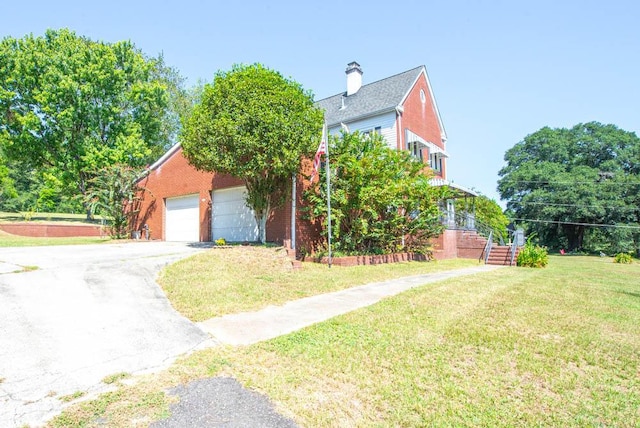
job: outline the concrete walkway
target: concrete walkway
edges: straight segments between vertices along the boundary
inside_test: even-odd
[[[281,306],[269,306],[256,312],[249,312],[227,315],[211,319],[198,323],[201,329],[208,333],[219,343],[234,345],[247,345],[277,337],[348,312],[371,305],[385,298],[422,285],[461,276],[496,270],[504,266],[480,265],[480,266],[436,273],[419,275],[363,285],[356,287],[288,302]]]

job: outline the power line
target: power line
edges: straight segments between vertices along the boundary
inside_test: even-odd
[[[533,219],[515,218],[514,221],[532,222],[541,223],[567,225],[573,225],[584,226],[612,228],[635,229],[639,229],[640,231],[640,226],[626,225],[597,224],[593,223],[571,222],[563,221],[545,220]]]
[[[571,207],[575,207],[579,208],[586,207],[594,208],[617,209],[629,209],[628,206],[609,206],[600,204],[596,205],[582,204],[569,204],[555,203],[551,203],[536,201],[526,202],[528,201],[522,201],[518,202],[512,202],[512,204],[517,205],[539,205],[552,206]]]
[[[504,183],[507,184],[533,184],[556,185],[556,184],[563,185],[588,184],[610,184],[619,186],[622,185],[640,185],[640,182],[622,182],[607,180],[581,181],[561,181],[539,180],[508,180],[500,183],[500,184]]]

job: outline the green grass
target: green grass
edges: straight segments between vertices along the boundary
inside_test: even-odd
[[[103,378],[102,382],[106,384],[113,384],[118,382],[131,376],[129,373],[125,372],[118,372]]]
[[[150,421],[167,415],[169,399],[164,393],[165,389],[194,379],[218,375],[232,375],[249,388],[269,395],[280,412],[309,427],[342,426],[366,427],[374,426],[611,426],[632,427],[640,425],[640,264],[620,265],[607,258],[552,256],[546,269],[510,268],[429,284],[370,306],[279,338],[246,347],[217,347],[187,355],[163,373],[141,377],[135,386],[122,386],[118,391],[93,401],[73,406],[52,422],[53,426],[88,425],[130,426],[138,420]],[[376,268],[358,269],[361,281]],[[265,268],[262,275],[274,275],[273,269]],[[348,276],[349,270],[334,270]],[[225,268],[217,264],[212,270]]]
[[[74,393],[60,397],[59,400],[63,402],[67,403],[82,397],[87,393],[83,391],[76,391]]]
[[[344,267],[334,266],[330,269],[325,265],[309,262],[303,263],[301,270],[293,271],[287,268],[292,264],[280,248],[236,246],[230,248],[214,249],[176,263],[165,269],[158,278],[159,283],[176,309],[193,321],[201,321],[225,314],[256,310],[268,305],[275,305],[313,295],[320,294],[396,277],[421,274],[477,265],[477,261],[464,259],[424,262],[414,262],[364,266]]]

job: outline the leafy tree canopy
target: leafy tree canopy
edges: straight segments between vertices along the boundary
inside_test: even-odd
[[[179,96],[181,80],[173,70],[165,66],[161,58],[148,60],[128,41],[109,44],[90,40],[65,29],[57,31],[48,30],[43,37],[27,36],[21,39],[5,38],[0,43],[0,143],[7,157],[39,169],[53,168],[62,184],[85,196],[88,182],[100,168],[113,164],[124,164],[137,167],[145,165],[162,154],[170,145],[180,121],[171,115],[170,102]]]
[[[499,192],[517,218],[529,220],[527,227],[530,232],[535,231],[543,244],[555,248],[567,248],[572,250],[590,247],[584,237],[592,235],[609,236],[609,246],[613,243],[614,237],[624,230],[629,242],[635,241],[636,248],[640,248],[640,212],[638,203],[640,191],[640,139],[633,133],[622,130],[613,125],[605,125],[595,122],[579,124],[570,129],[545,127],[527,137],[505,153],[506,166],[500,171]],[[617,225],[618,228],[591,227],[584,224],[605,225]]]
[[[258,64],[234,66],[231,71],[217,73],[212,84],[205,85],[200,103],[195,106],[192,116],[185,123],[181,140],[184,155],[192,165],[201,170],[231,174],[244,180],[247,188],[247,203],[254,210],[261,232],[261,240],[265,241],[265,223],[272,210],[283,203],[291,187],[290,182],[292,176],[298,173],[302,158],[311,154],[319,141],[323,115],[313,104],[312,95],[295,82]]]
[[[370,254],[389,253],[406,250],[423,252],[428,246],[428,239],[442,232],[438,202],[445,197],[446,187],[432,187],[429,183],[430,176],[425,173],[424,164],[415,160],[408,152],[390,149],[382,137],[376,134],[365,136],[357,132],[352,134],[344,133],[339,137],[333,136],[329,137],[331,176],[332,241],[336,250],[348,254]],[[305,195],[312,219],[321,219],[327,231],[326,172],[322,168],[318,187],[309,190]]]

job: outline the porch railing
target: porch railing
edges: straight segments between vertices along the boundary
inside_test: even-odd
[[[461,230],[469,230],[476,231],[477,233],[485,238],[489,238],[490,235],[498,240],[499,245],[505,245],[503,237],[488,225],[476,219],[473,214],[466,212],[456,212],[453,220],[446,212],[443,223],[448,229]]]
[[[484,253],[484,260],[485,264],[488,264],[489,257],[491,252],[493,242],[493,231],[491,230],[487,239],[487,242],[485,246]]]

